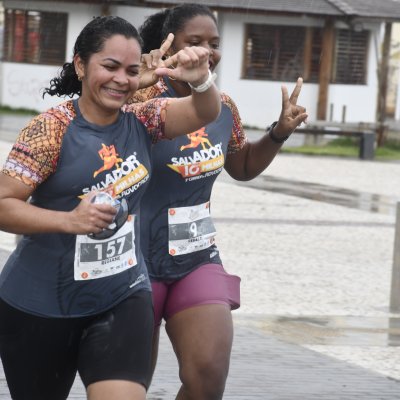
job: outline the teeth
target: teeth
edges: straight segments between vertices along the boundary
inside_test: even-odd
[[[114,89],[106,88],[106,90],[112,93],[119,94],[123,94],[126,92],[124,91]]]

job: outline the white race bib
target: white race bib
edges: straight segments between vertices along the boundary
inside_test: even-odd
[[[90,239],[87,235],[77,235],[75,250],[74,275],[74,280],[83,280],[96,279],[117,274],[122,272],[138,264],[135,253],[135,246],[134,215],[129,215],[127,220],[123,226],[112,236],[103,240]]]
[[[215,241],[216,231],[210,215],[210,204],[207,202],[199,205],[187,207],[172,208],[168,209],[169,241],[169,254],[173,256],[191,253],[202,250],[211,246]]]

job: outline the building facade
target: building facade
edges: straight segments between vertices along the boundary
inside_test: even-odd
[[[228,93],[238,105],[243,122],[247,125],[262,128],[278,117],[281,107],[281,87],[284,83],[291,92],[298,75],[305,79],[299,103],[306,106],[311,120],[321,119],[321,108],[326,121],[374,122],[376,118],[380,65],[385,22],[389,16],[361,15],[360,11],[347,16],[335,6],[335,0],[305,1],[295,2],[297,8],[292,12],[285,11],[285,1],[277,2],[262,0],[247,2],[245,7],[236,6],[240,1],[221,0],[217,2],[209,1],[200,1],[216,11],[220,27],[222,58],[217,70],[218,76],[217,83],[221,91]],[[95,16],[107,13],[124,17],[138,27],[148,15],[163,7],[178,4],[179,0],[159,2],[155,0],[120,1],[116,0],[43,1],[4,0],[4,35],[0,68],[0,104],[16,108],[27,108],[42,111],[60,102],[60,98],[42,97],[42,90],[56,74],[64,62],[71,61],[74,42],[82,27]],[[387,15],[400,19],[400,9],[396,17],[387,9]]]

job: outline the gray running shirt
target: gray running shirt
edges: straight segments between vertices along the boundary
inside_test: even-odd
[[[54,210],[70,211],[78,205],[84,195],[93,189],[110,191],[118,198],[124,197],[129,205],[129,213],[134,216],[134,241],[136,264],[116,274],[95,279],[74,280],[74,264],[76,235],[57,233],[25,235],[8,260],[0,276],[0,297],[11,305],[25,312],[48,317],[76,317],[97,314],[111,307],[139,289],[151,290],[146,268],[140,248],[140,200],[149,182],[151,170],[151,147],[163,134],[163,118],[166,100],[128,106],[114,124],[106,126],[97,126],[86,121],[81,114],[76,100],[70,100],[38,116],[23,130],[8,157],[2,172],[35,188],[30,201],[36,206]],[[104,264],[113,261],[118,244],[111,238],[100,244],[92,244],[85,260],[95,261],[97,253]],[[120,251],[124,252],[124,247],[119,246]]]

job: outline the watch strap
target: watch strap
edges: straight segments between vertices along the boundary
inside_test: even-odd
[[[278,144],[281,144],[285,142],[289,137],[289,134],[288,136],[280,137],[276,136],[273,131],[274,127],[276,126],[278,122],[276,121],[266,128],[266,131],[268,135],[272,141]]]

